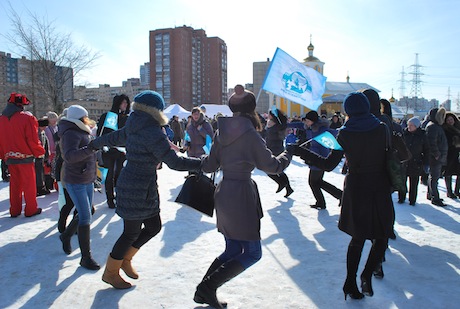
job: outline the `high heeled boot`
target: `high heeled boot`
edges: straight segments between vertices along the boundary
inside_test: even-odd
[[[365,296],[359,291],[356,281],[356,277],[359,264],[361,257],[362,250],[362,246],[354,243],[355,242],[351,241],[348,247],[347,256],[347,277],[343,287],[344,296],[346,301],[348,295],[353,299],[361,299]]]
[[[81,258],[80,264],[81,266],[90,270],[96,270],[100,269],[100,265],[92,258],[90,247],[90,225],[85,225],[81,226],[78,226],[78,238],[82,257]]]
[[[197,303],[203,304],[207,304],[217,309],[221,309],[226,308],[221,304],[224,304],[217,299],[216,292],[217,288],[218,288],[244,271],[245,269],[239,262],[234,260],[223,264],[216,270],[212,274],[207,277],[198,285],[193,299]]]
[[[379,240],[374,240],[364,269],[361,275],[361,283],[362,293],[367,296],[373,296],[374,292],[372,286],[372,275],[378,264],[381,263],[387,246],[387,240],[377,239]]]

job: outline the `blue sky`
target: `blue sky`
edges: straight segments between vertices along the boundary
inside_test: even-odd
[[[314,55],[325,63],[324,74],[329,81],[345,81],[348,73],[352,82],[365,82],[381,90],[380,97],[389,98],[393,92],[396,98],[400,98],[401,74],[403,68],[406,73],[412,72],[417,52],[422,74],[422,94],[426,99],[436,98],[442,102],[447,99],[448,87],[454,103],[460,96],[460,62],[458,54],[460,47],[460,28],[457,24],[460,11],[460,2],[455,0],[424,1],[408,0],[351,0],[343,1],[321,0],[261,1],[173,0],[157,1],[139,0],[130,2],[99,0],[62,1],[58,0],[15,0],[10,3],[21,16],[27,16],[27,10],[54,21],[59,30],[65,33],[70,32],[74,41],[102,53],[96,67],[80,76],[79,82],[95,86],[103,82],[119,87],[124,79],[139,76],[139,65],[149,61],[148,40],[149,30],[186,25],[198,29],[204,29],[208,36],[218,36],[226,42],[228,50],[228,86],[252,82],[252,63],[272,58],[278,46],[299,61],[307,57],[310,33],[315,47]],[[2,0],[0,4],[0,24],[1,34],[7,33],[11,27],[7,17],[8,1]],[[14,48],[0,36],[0,51],[9,52],[16,56]],[[410,95],[412,75],[407,73],[405,95]]]

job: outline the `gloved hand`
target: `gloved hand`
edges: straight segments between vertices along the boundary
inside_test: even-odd
[[[286,145],[286,148],[285,148],[289,155],[293,156],[293,155],[302,157],[306,150],[302,148],[297,144],[290,144]]]
[[[94,147],[93,141],[92,139],[87,146],[88,149],[94,152],[98,150],[95,146]]]

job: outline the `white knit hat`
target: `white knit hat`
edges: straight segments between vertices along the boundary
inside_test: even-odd
[[[86,116],[88,116],[88,114],[87,110],[83,107],[79,105],[72,105],[67,109],[67,113],[66,118],[70,120],[78,120]]]

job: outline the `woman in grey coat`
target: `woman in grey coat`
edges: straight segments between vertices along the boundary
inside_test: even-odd
[[[224,235],[226,245],[225,250],[210,266],[201,283],[197,286],[194,301],[198,303],[205,303],[216,308],[224,308],[226,304],[217,300],[216,289],[254,264],[261,258],[260,227],[260,220],[263,215],[259,194],[256,183],[251,179],[251,171],[257,168],[269,174],[279,174],[289,165],[290,159],[285,152],[275,157],[267,147],[257,130],[263,129],[255,111],[256,103],[254,94],[245,90],[241,85],[237,85],[234,93],[229,100],[229,108],[235,113],[233,117],[218,117],[218,128],[209,157],[204,159],[202,168],[204,172],[210,173],[220,168],[223,173],[223,179],[218,185],[215,192],[215,205],[218,231]]]
[[[131,114],[123,128],[100,137],[91,142],[90,147],[100,149],[104,146],[125,146],[127,163],[121,172],[117,182],[117,202],[116,213],[123,219],[124,229],[122,234],[115,244],[108,258],[102,280],[118,289],[123,289],[131,287],[130,283],[123,280],[119,274],[120,267],[130,278],[137,279],[138,275],[131,265],[131,260],[138,250],[161,230],[161,225],[157,179],[157,166],[160,162],[164,162],[172,169],[181,171],[200,170],[201,160],[196,158],[178,157],[170,147],[167,137],[163,132],[162,127],[169,121],[162,111],[165,105],[162,96],[156,92],[148,90],[142,92],[135,96]]]

